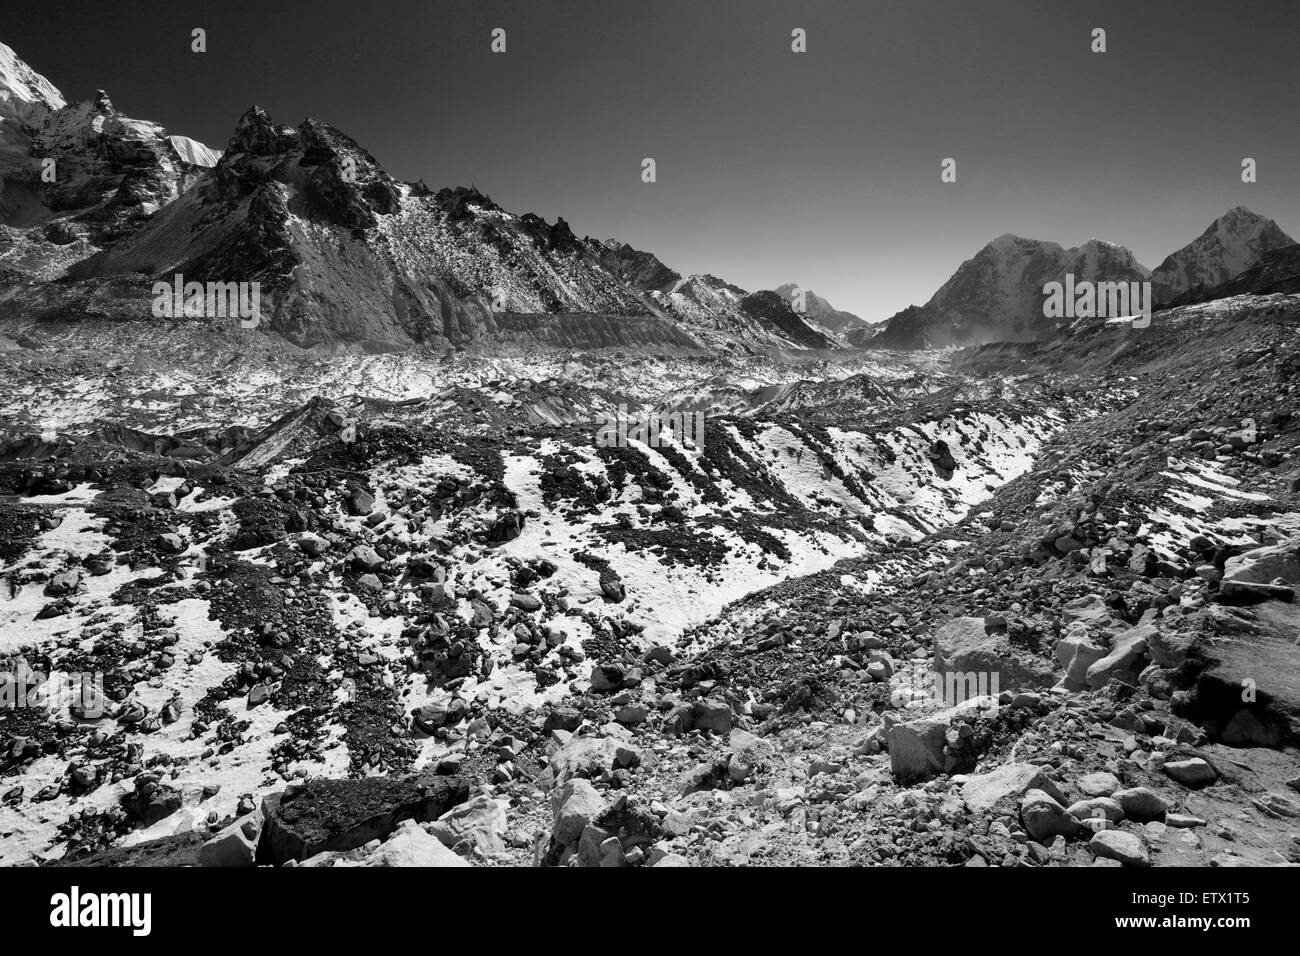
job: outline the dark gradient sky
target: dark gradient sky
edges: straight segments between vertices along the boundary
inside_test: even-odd
[[[1074,245],[1094,236],[1122,243],[1150,268],[1234,204],[1247,205],[1300,236],[1299,14],[1288,0],[1153,0],[1085,3],[1056,0],[530,0],[222,0],[218,2],[66,0],[60,3],[7,0],[0,11],[0,38],[73,100],[106,88],[120,110],[223,148],[240,113],[255,103],[286,124],[310,115],[350,133],[398,177],[438,186],[473,183],[511,211],[565,217],[578,234],[618,238],[654,252],[679,272],[711,272],[752,290],[795,281],[874,321],[928,297],[965,258],[1005,231]],[[488,35],[496,25],[508,30],[508,53],[492,55]],[[958,160],[958,183],[942,185],[938,165],[946,155]],[[1088,52],[1092,27],[1108,29],[1109,53]],[[1259,161],[1259,183],[1240,183],[1243,156]],[[208,29],[208,53],[190,53],[190,29]],[[640,162],[648,155],[658,163],[658,183],[640,182]],[[790,53],[790,29],[808,30],[808,53]]]

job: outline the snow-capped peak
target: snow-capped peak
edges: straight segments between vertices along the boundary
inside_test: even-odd
[[[1157,302],[1166,302],[1181,294],[1200,287],[1209,288],[1235,277],[1256,264],[1268,253],[1294,243],[1293,239],[1279,228],[1274,221],[1255,213],[1246,207],[1238,205],[1230,209],[1211,223],[1201,235],[1168,257],[1152,274],[1153,290]]]
[[[17,56],[11,48],[0,42],[0,116],[12,116],[28,112],[32,106],[41,106],[51,111],[61,108],[66,104],[64,97],[56,87]],[[20,104],[27,106],[24,110]]]
[[[183,161],[191,165],[209,168],[215,166],[221,157],[222,153],[188,137],[179,135],[170,135],[168,139]]]

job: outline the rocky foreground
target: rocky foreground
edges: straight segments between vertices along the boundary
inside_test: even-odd
[[[1226,300],[1160,314],[1147,331],[1116,323],[1078,327],[1057,343],[1005,345],[834,370],[664,366],[660,382],[638,360],[578,357],[564,379],[477,376],[443,363],[439,387],[368,399],[341,363],[323,363],[310,383],[268,382],[249,397],[256,424],[219,418],[224,399],[257,377],[232,365],[204,391],[128,362],[109,384],[75,355],[35,347],[8,363],[10,393],[61,421],[57,436],[12,429],[2,456],[0,650],[12,675],[103,672],[100,704],[0,710],[0,862],[78,865],[1273,865],[1300,861],[1300,609],[1300,469],[1297,465],[1300,297],[1277,295]],[[610,401],[662,402],[669,393],[709,412],[703,449],[594,446],[589,416]],[[97,398],[107,386],[136,392],[136,403]]]

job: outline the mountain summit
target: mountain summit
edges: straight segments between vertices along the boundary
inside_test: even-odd
[[[171,136],[158,124],[132,119],[119,112],[103,90],[84,102],[69,103],[55,86],[0,43],[0,224],[22,231],[16,240],[0,247],[0,265],[37,278],[57,278],[73,263],[139,229],[154,213],[183,193],[218,154],[187,137]]]
[[[1295,243],[1273,220],[1259,215],[1244,206],[1236,206],[1215,220],[1200,236],[1166,258],[1151,274],[1154,301],[1162,304],[1199,288],[1207,289],[1220,285],[1253,267],[1269,253]]]
[[[835,308],[829,301],[812,291],[792,283],[787,283],[777,287],[775,291],[789,302],[799,292],[803,293],[805,313],[811,319],[834,335],[845,336],[852,332],[863,334],[870,330],[870,324],[855,314]]]
[[[1070,274],[1078,281],[1130,281],[1147,279],[1149,273],[1127,248],[1093,238],[1079,247],[1066,249],[1056,243],[1004,234],[987,243],[972,259],[965,261],[924,306],[907,308],[890,319],[886,328],[871,342],[877,347],[911,349],[1039,338],[1054,326],[1043,315],[1044,285]]]
[[[13,118],[26,122],[35,114],[43,110],[47,113],[62,108],[66,103],[60,91],[48,80],[19,58],[11,48],[0,42],[0,118],[6,119]]]

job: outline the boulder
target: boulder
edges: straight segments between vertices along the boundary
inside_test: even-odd
[[[505,850],[504,838],[507,828],[506,802],[487,795],[480,795],[450,809],[428,826],[428,832],[449,848],[463,855],[477,855],[483,857],[494,857]]]
[[[1185,786],[1193,788],[1202,786],[1214,782],[1217,778],[1217,774],[1207,761],[1201,758],[1191,758],[1186,760],[1167,761],[1163,766],[1165,773],[1172,778]]]
[[[592,692],[603,693],[613,692],[622,688],[625,677],[625,668],[619,663],[598,663],[592,666],[590,682]]]
[[[561,747],[551,758],[549,767],[556,784],[561,784],[573,777],[598,777],[603,773],[624,767],[634,766],[642,759],[638,749],[614,737],[577,736]]]
[[[81,581],[81,574],[76,571],[69,571],[54,575],[46,584],[43,592],[46,597],[62,597],[77,590]]]
[[[582,715],[576,708],[564,706],[555,708],[547,714],[543,724],[543,733],[549,734],[558,729],[571,732],[576,731],[583,721]]]
[[[973,813],[992,811],[1001,801],[1018,799],[1031,790],[1037,790],[1046,794],[1058,803],[1065,803],[1065,796],[1055,782],[1051,780],[1039,766],[1026,763],[1010,763],[984,774],[969,776],[962,786],[962,798]]]
[[[884,741],[890,755],[891,771],[901,784],[927,779],[939,773],[953,773],[973,765],[976,754],[964,744],[972,734],[969,722],[981,717],[980,703],[988,698],[977,699],[905,722],[889,720],[884,730]]]
[[[1097,772],[1085,775],[1076,782],[1077,789],[1087,797],[1108,797],[1121,787],[1117,776],[1108,772]]]
[[[177,554],[183,550],[185,546],[180,536],[174,533],[164,533],[158,535],[155,539],[155,547],[161,552],[165,554]]]
[[[330,549],[330,545],[329,541],[314,534],[304,534],[297,543],[300,550],[309,557],[319,557]]]
[[[606,808],[606,801],[590,782],[582,778],[572,778],[556,788],[551,797],[553,821],[552,837],[561,846],[575,845],[585,828],[602,814]]]
[[[523,611],[536,611],[542,607],[542,600],[536,595],[528,592],[518,591],[511,596],[511,605]]]
[[[1199,672],[1185,715],[1206,727],[1212,738],[1221,735],[1233,745],[1275,745],[1300,742],[1300,668],[1296,667],[1296,636],[1300,631],[1300,605],[1272,600],[1249,607],[1209,606],[1203,614],[1213,633],[1197,639],[1193,656],[1205,665]],[[1231,725],[1231,740],[1226,739]],[[1246,708],[1246,716],[1237,717]]]
[[[949,725],[948,717],[940,715],[932,715],[910,721],[891,724],[886,730],[885,741],[890,757],[891,771],[899,782],[905,784],[930,778],[944,771],[946,765],[945,738]]]
[[[1239,603],[1254,603],[1270,599],[1292,601],[1300,584],[1300,537],[1294,537],[1274,545],[1258,548],[1227,559],[1219,589],[1220,598],[1226,602]]]
[[[206,867],[252,867],[256,865],[256,853],[263,822],[262,808],[259,808],[238,819],[220,831],[203,845],[199,854],[199,865]]]
[[[355,516],[365,516],[369,514],[375,505],[375,498],[369,491],[360,487],[351,487],[343,501],[348,514]]]
[[[719,735],[728,733],[731,729],[733,716],[730,706],[724,701],[708,698],[694,702],[692,710],[692,718],[691,725],[693,729],[710,731]]]
[[[1055,649],[1056,657],[1065,670],[1065,682],[1068,688],[1074,690],[1082,690],[1086,685],[1087,671],[1092,664],[1106,656],[1106,649],[1094,641],[1085,630],[1081,628],[1059,640]]]
[[[432,775],[419,775],[405,778],[375,777],[356,779],[316,779],[265,797],[261,808],[264,818],[256,861],[279,866],[290,860],[305,860],[320,853],[351,850],[391,834],[403,820],[432,821],[468,798],[468,785],[456,778]]]
[[[1122,807],[1119,802],[1109,797],[1095,797],[1090,799],[1082,800],[1070,805],[1067,809],[1075,818],[1081,821],[1100,819],[1116,823],[1123,819],[1125,815]]]
[[[1141,823],[1161,820],[1173,804],[1148,787],[1135,787],[1116,791],[1111,796],[1121,807],[1127,819]]]
[[[966,677],[965,686],[970,687],[972,676],[975,688],[988,687],[978,692],[996,694],[1001,690],[1010,690],[1025,687],[1047,687],[1056,681],[1052,669],[1048,664],[1014,648],[1005,634],[986,634],[984,618],[962,617],[949,621],[936,631],[933,638],[934,664],[938,680],[945,683],[946,675],[962,675]],[[959,704],[961,700],[944,700],[948,705]]]
[[[714,789],[722,780],[725,776],[729,776],[729,768],[725,770],[716,763],[704,762],[695,765],[682,776],[679,786],[681,795],[686,796],[701,791]]]
[[[503,543],[519,537],[526,523],[526,516],[520,512],[512,510],[501,513],[487,531],[487,539],[493,543]]]
[[[438,838],[430,834],[411,818],[401,822],[394,833],[372,854],[365,858],[360,865],[367,867],[464,867],[470,865],[467,861],[453,852]]]
[[[1154,625],[1144,623],[1115,636],[1110,652],[1090,665],[1086,672],[1087,685],[1094,689],[1104,686],[1112,680],[1118,680],[1136,687],[1138,675],[1145,665],[1148,638],[1157,630]]]
[[[1091,633],[1106,633],[1115,627],[1117,622],[1110,609],[1098,595],[1090,594],[1071,601],[1063,609],[1063,619],[1069,623],[1078,622]]]
[[[604,829],[590,823],[584,830],[579,838],[577,858],[579,867],[621,867],[625,865],[625,856],[621,842],[617,836]]]
[[[1089,849],[1096,857],[1115,860],[1126,866],[1148,866],[1150,862],[1147,848],[1142,839],[1133,833],[1121,830],[1107,829],[1095,833],[1088,845]]]
[[[360,545],[353,548],[346,556],[346,560],[350,566],[359,571],[366,572],[373,572],[383,566],[384,560],[371,546]]]
[[[1033,840],[1045,845],[1060,835],[1068,839],[1077,835],[1080,831],[1079,821],[1056,800],[1042,790],[1032,789],[1026,792],[1020,802],[1020,817],[1026,831]]]

